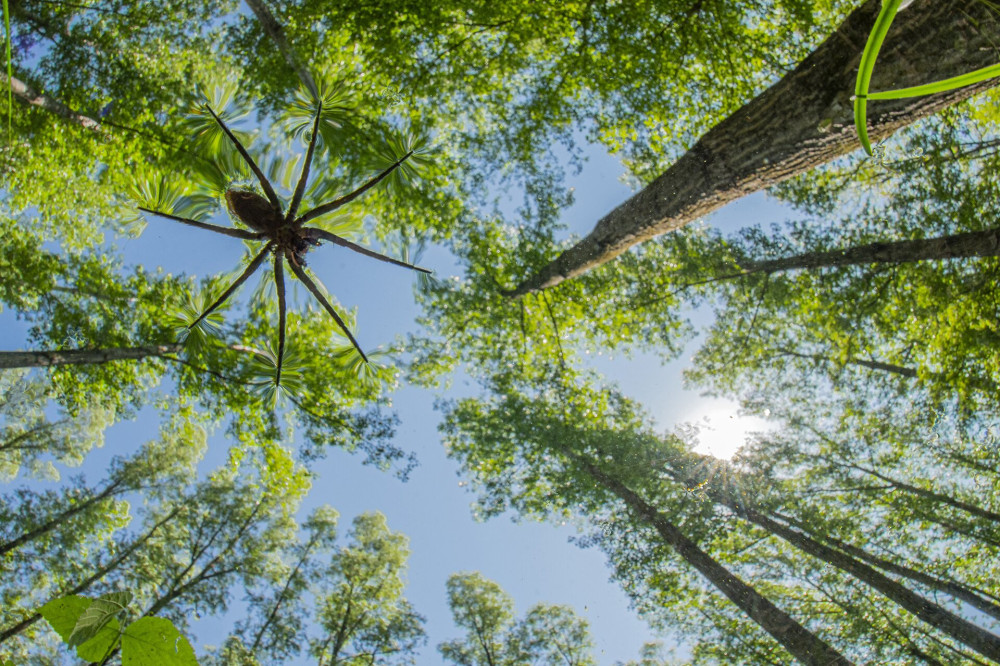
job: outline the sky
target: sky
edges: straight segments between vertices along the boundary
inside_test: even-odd
[[[569,604],[589,622],[600,665],[637,658],[642,643],[659,638],[630,610],[627,597],[610,578],[604,555],[597,549],[581,549],[568,541],[576,533],[571,526],[514,521],[509,514],[484,523],[473,520],[469,504],[475,499],[458,472],[458,464],[446,458],[437,429],[441,414],[433,409],[435,398],[476,395],[475,383],[461,376],[443,394],[404,385],[391,399],[400,419],[395,441],[402,449],[416,451],[421,463],[405,484],[388,473],[361,465],[360,459],[337,450],[311,466],[316,478],[299,517],[304,518],[313,507],[329,503],[341,513],[339,534],[346,535],[353,517],[367,511],[383,511],[391,529],[405,533],[410,539],[407,598],[425,618],[429,641],[417,663],[443,664],[435,648],[438,643],[462,635],[452,624],[444,583],[452,572],[477,571],[500,584],[515,600],[518,617],[536,603]],[[659,360],[639,353],[632,360],[599,358],[594,365],[621,385],[626,394],[641,401],[665,430],[685,420],[709,426],[701,436],[703,451],[721,456],[730,455],[749,430],[765,427],[761,422],[738,418],[733,404],[704,398],[682,388],[681,372],[697,345],[697,339],[676,361],[663,365]],[[418,330],[415,320],[420,311],[413,301],[414,274],[326,244],[310,254],[310,267],[345,307],[358,307],[357,335],[364,349],[390,344],[396,336]],[[200,276],[234,270],[245,250],[240,241],[152,218],[141,237],[118,242],[126,264]],[[619,179],[625,168],[599,147],[590,146],[586,166],[566,184],[576,188],[576,202],[563,214],[569,233],[584,235],[599,218],[633,194]],[[91,454],[81,469],[92,483],[100,479],[112,455],[125,454],[156,434],[158,416],[143,412],[136,420],[115,425],[109,430],[104,448]],[[765,195],[757,193],[710,216],[708,223],[727,232],[747,224],[782,221],[794,214]],[[216,642],[230,620],[238,619],[243,604],[236,602],[227,618],[205,618],[193,626],[195,646]],[[0,314],[0,350],[27,349],[24,326],[6,312]],[[457,269],[447,252],[432,247],[419,261],[445,278]],[[209,455],[199,471],[206,473],[224,462],[228,444],[221,434],[211,438]],[[34,487],[52,487],[49,482],[29,482]],[[239,296],[244,300],[252,290],[244,287]],[[679,637],[667,636],[665,642],[672,646]],[[302,289],[297,302],[304,303],[306,294]],[[707,322],[704,312],[696,318]]]

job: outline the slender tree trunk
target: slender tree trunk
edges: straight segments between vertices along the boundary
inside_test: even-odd
[[[609,476],[589,462],[577,457],[594,478],[625,502],[636,515],[654,527],[663,539],[689,564],[693,567],[802,663],[817,666],[845,666],[853,663],[838,652],[720,564],[688,538],[672,523],[634,492],[619,481]]]
[[[823,544],[805,534],[776,521],[741,502],[735,501],[724,492],[711,487],[707,491],[710,498],[732,510],[735,514],[781,538],[805,553],[849,574],[861,582],[877,590],[898,605],[940,631],[988,658],[1000,662],[1000,637],[990,633],[918,594],[857,559]]]
[[[861,55],[881,5],[881,0],[869,0],[849,15],[842,25],[793,71],[707,132],[694,146],[648,186],[600,220],[590,234],[507,294],[514,297],[548,288],[609,261],[633,245],[681,227],[733,201],[807,171],[859,147],[854,125],[851,99]],[[917,0],[897,16],[874,70],[872,90],[894,89],[932,82],[997,63],[1000,23],[994,11],[982,0]],[[997,84],[997,79],[932,96],[869,104],[869,135],[876,141],[917,120]]]
[[[318,95],[318,89],[309,71],[302,63],[288,41],[283,28],[274,16],[263,0],[246,0],[247,4],[256,16],[264,31],[272,41],[288,65],[296,74],[300,80],[314,95]]]
[[[66,365],[98,364],[116,361],[131,360],[138,360],[170,354],[180,353],[184,347],[180,342],[166,345],[152,345],[129,348],[96,349],[10,352],[0,352],[0,369],[43,367]]]
[[[149,540],[157,529],[177,515],[182,510],[178,507],[157,523],[142,536],[131,543],[115,558],[76,585],[59,593],[55,598],[80,594],[86,591],[94,583],[116,569],[137,550]],[[37,612],[0,632],[0,644],[12,637],[18,635],[42,618],[41,614]]]
[[[970,588],[955,581],[945,580],[900,564],[892,562],[869,553],[863,549],[826,534],[817,533],[808,525],[791,517],[775,514],[776,518],[790,525],[806,532],[840,550],[880,569],[909,579],[932,589],[936,589],[964,602],[1000,621],[1000,606],[978,595]]]
[[[35,528],[8,542],[0,544],[0,557],[29,542],[43,536],[57,527],[65,521],[114,495],[123,485],[123,481],[119,479],[114,481],[97,494],[62,512]]]
[[[101,131],[101,125],[97,120],[77,113],[58,100],[35,91],[24,82],[12,76],[9,80],[10,88],[17,99],[26,104],[44,109],[89,130],[96,131]]]
[[[934,238],[873,243],[840,250],[808,253],[766,261],[749,261],[742,264],[743,274],[766,273],[800,269],[811,270],[829,267],[883,263],[908,263],[933,260],[947,260],[963,258],[1000,256],[1000,227],[981,231],[975,231]]]
[[[834,463],[838,466],[857,470],[875,477],[903,491],[922,498],[949,506],[959,510],[995,523],[1000,524],[1000,514],[948,496],[944,494],[931,491],[892,478],[873,470],[858,465]]]

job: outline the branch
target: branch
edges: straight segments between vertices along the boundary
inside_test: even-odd
[[[10,77],[9,86],[14,96],[27,105],[34,106],[53,113],[86,129],[96,132],[105,132],[99,121],[77,113],[58,100],[35,91],[24,82],[14,77]]]

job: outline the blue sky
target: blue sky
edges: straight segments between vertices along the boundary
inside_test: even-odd
[[[589,621],[601,665],[636,658],[641,644],[657,637],[629,610],[627,597],[609,580],[604,555],[596,549],[583,550],[568,542],[575,531],[569,526],[512,521],[508,515],[482,524],[473,520],[469,508],[474,496],[464,487],[456,464],[446,458],[436,429],[440,416],[433,408],[435,393],[405,385],[392,398],[400,419],[396,444],[419,455],[420,464],[407,483],[361,464],[359,459],[338,451],[312,466],[317,478],[301,514],[320,504],[330,504],[341,513],[341,535],[345,535],[355,514],[377,510],[386,514],[390,527],[409,536],[411,549],[407,597],[426,618],[430,641],[418,662],[422,664],[442,663],[435,649],[437,643],[457,636],[446,601],[445,582],[450,573],[475,570],[498,582],[515,600],[518,615],[537,602],[568,604]],[[310,254],[310,266],[345,307],[358,307],[358,338],[366,349],[391,343],[395,336],[417,329],[413,273],[367,259],[343,249],[326,245]],[[739,439],[745,426],[732,418],[731,405],[707,400],[682,389],[681,372],[691,352],[666,365],[638,354],[632,361],[597,359],[597,367],[621,384],[626,393],[642,401],[663,428],[712,415],[712,426],[731,439]],[[241,242],[152,218],[141,237],[119,242],[125,263],[202,276],[234,269],[245,250]],[[576,188],[576,203],[563,215],[571,233],[584,234],[605,213],[632,194],[618,179],[624,168],[599,148],[590,147],[585,169],[567,183]],[[112,455],[123,454],[156,434],[157,417],[141,415],[136,421],[116,425],[109,431],[105,448],[89,456],[82,469],[91,481],[98,480]],[[792,213],[760,193],[730,206],[709,218],[712,225],[729,231],[745,224],[781,221]],[[0,315],[0,349],[26,348],[25,328],[6,311]],[[216,642],[225,619],[206,619],[195,626],[195,644]],[[445,252],[431,248],[420,261],[444,277],[455,268]],[[222,463],[228,446],[223,436],[214,436],[203,472]],[[455,397],[477,393],[472,382],[459,377],[444,396]],[[239,296],[245,299],[252,289],[244,288]],[[236,603],[232,612],[238,616],[241,604]]]

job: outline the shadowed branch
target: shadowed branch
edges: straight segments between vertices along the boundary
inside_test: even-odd
[[[345,334],[361,356],[365,363],[369,362],[367,357],[349,329],[341,318],[312,279],[295,262],[294,257],[290,256],[286,253],[291,270],[299,281],[301,281],[333,318]]]
[[[247,231],[241,229],[225,227],[221,226],[197,221],[192,219],[181,217],[139,206],[138,209],[144,212],[199,228],[211,231],[225,235],[245,240],[260,240],[261,236],[260,234]]]
[[[428,274],[432,274],[431,270],[384,255],[372,250],[351,242],[326,230],[310,227],[304,229],[309,238],[316,240],[325,240],[340,246],[350,249],[363,255],[377,259],[384,262],[422,272]]]
[[[284,257],[279,253],[275,253],[274,260],[274,278],[276,287],[279,310],[278,343],[276,369],[276,377],[275,381],[276,385],[280,385],[282,364],[285,344],[286,310],[285,285],[282,262]]]
[[[260,266],[267,254],[274,246],[273,242],[269,242],[264,248],[251,262],[244,271],[230,287],[214,302],[193,322],[186,327],[190,330],[228,299]]]
[[[319,134],[318,130],[323,108],[322,99],[317,99],[317,108],[314,120],[310,139],[300,177],[297,183],[289,209],[285,219],[287,224],[292,222],[295,218],[304,193],[317,140]]]
[[[248,153],[246,149],[223,121],[207,103],[205,107],[225,133],[256,176],[262,187],[268,200],[277,212],[280,214],[281,207],[280,202],[272,186],[259,167]]]
[[[413,153],[412,149],[388,168],[353,192],[335,200],[319,206],[304,214],[296,220],[296,224],[302,224],[321,215],[328,213],[352,201],[366,192],[388,176],[405,162]]]

